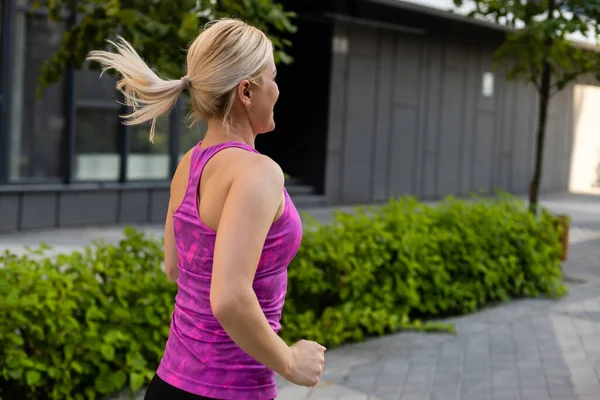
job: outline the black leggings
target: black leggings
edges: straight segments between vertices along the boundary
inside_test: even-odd
[[[217,399],[213,399],[197,395],[184,391],[173,386],[164,381],[157,375],[155,375],[149,385],[145,395],[144,400],[219,400]]]
[[[201,396],[190,393],[177,388],[164,381],[155,374],[146,391],[144,400],[220,400]]]

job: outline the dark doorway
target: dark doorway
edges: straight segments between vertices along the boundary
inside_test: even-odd
[[[331,24],[322,20],[299,17],[295,20],[298,30],[290,38],[294,46],[288,51],[295,61],[290,65],[278,65],[278,81],[280,96],[275,111],[276,128],[274,132],[259,136],[256,143],[258,150],[274,159],[293,180],[299,183],[312,186],[317,194],[323,193],[325,180],[325,167],[328,121],[332,31]]]

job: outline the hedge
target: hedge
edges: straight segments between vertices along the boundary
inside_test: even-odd
[[[330,225],[306,222],[303,245],[289,269],[289,285],[281,335],[290,343],[302,338],[314,339],[329,347],[406,328],[425,330],[452,329],[446,325],[420,322],[470,312],[494,302],[526,296],[558,297],[566,293],[561,271],[559,233],[554,227],[554,217],[545,211],[535,218],[516,198],[503,195],[494,200],[473,199],[462,201],[449,198],[433,208],[406,197],[373,209],[358,209],[353,215],[337,213]],[[128,227],[124,239],[115,246],[99,242],[79,252],[49,256],[45,245],[22,257],[7,252],[0,256],[0,395],[4,399],[98,399],[128,387],[134,392],[149,382],[162,355],[168,332],[176,286],[167,280],[162,270],[162,243]]]

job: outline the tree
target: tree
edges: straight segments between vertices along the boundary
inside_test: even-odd
[[[48,8],[50,20],[68,19],[69,27],[58,50],[44,64],[40,72],[38,93],[61,78],[68,67],[79,69],[84,65],[87,54],[92,50],[107,47],[106,39],[120,35],[129,41],[150,65],[166,76],[175,79],[184,75],[186,49],[199,33],[202,27],[211,20],[223,17],[232,17],[239,18],[264,31],[274,43],[276,62],[291,63],[291,57],[285,52],[291,45],[291,40],[284,38],[297,30],[292,21],[295,16],[273,0],[44,0],[34,2],[34,6],[44,6]],[[98,71],[100,66],[92,62],[90,67]]]
[[[533,84],[539,96],[539,111],[537,124],[534,172],[530,182],[529,195],[529,206],[532,213],[537,213],[539,193],[542,176],[543,157],[549,105],[552,97],[582,76],[593,74],[600,80],[600,58],[595,48],[598,44],[600,33],[600,0],[475,0],[468,2],[475,7],[469,15],[475,18],[482,18],[511,28],[504,42],[495,52],[495,62],[497,67],[501,62],[508,66],[507,79],[512,80],[519,80]],[[593,47],[572,40],[572,35],[577,35],[594,43]],[[461,7],[466,0],[454,0],[456,6]]]

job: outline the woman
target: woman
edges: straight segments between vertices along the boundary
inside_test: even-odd
[[[167,276],[178,285],[170,332],[163,359],[146,392],[146,400],[207,399],[272,399],[276,397],[275,372],[293,383],[310,387],[316,385],[323,369],[325,348],[315,342],[301,341],[289,347],[277,336],[287,285],[287,266],[295,255],[301,242],[302,230],[299,215],[285,189],[283,172],[277,164],[254,149],[256,135],[274,130],[273,109],[279,95],[272,44],[262,31],[236,20],[220,20],[208,26],[189,48],[187,56],[187,75],[180,80],[163,80],[152,71],[125,40],[113,44],[118,52],[93,51],[88,58],[120,73],[121,79],[117,85],[134,111],[125,118],[127,125],[153,121],[150,136],[152,140],[156,118],[168,113],[183,90],[190,90],[193,121],[208,120],[206,137],[183,157],[172,180],[165,229],[165,267]]]

